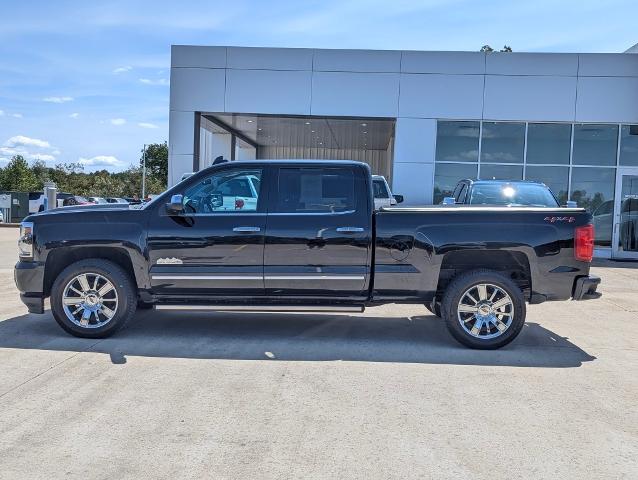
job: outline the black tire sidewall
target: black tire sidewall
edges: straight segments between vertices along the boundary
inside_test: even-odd
[[[52,287],[50,300],[52,313],[58,324],[66,331],[75,336],[86,338],[104,338],[111,335],[124,326],[134,313],[137,305],[136,291],[129,277],[121,267],[110,261],[99,259],[89,259],[76,262],[68,266],[58,275]],[[83,328],[75,324],[68,319],[63,308],[62,298],[64,289],[70,280],[81,273],[96,273],[106,277],[115,287],[118,298],[118,305],[115,315],[106,325],[96,328]]]
[[[486,270],[477,270],[462,274],[453,280],[446,289],[442,304],[442,314],[448,329],[454,338],[465,346],[477,349],[496,349],[507,345],[517,337],[525,323],[526,309],[524,295],[518,286],[509,278],[498,272]],[[513,304],[514,316],[512,323],[504,334],[491,339],[480,339],[472,336],[463,329],[457,318],[457,306],[464,292],[473,286],[480,283],[487,283],[495,285],[505,290],[512,300]]]

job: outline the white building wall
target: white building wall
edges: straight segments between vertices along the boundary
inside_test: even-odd
[[[407,205],[427,202],[432,198],[437,119],[605,122],[638,123],[638,55],[622,54],[574,54],[378,51],[172,46],[169,150],[169,184],[174,184],[184,172],[192,170],[195,112],[312,115],[370,117],[392,117],[397,119],[392,178],[393,191],[405,195]]]

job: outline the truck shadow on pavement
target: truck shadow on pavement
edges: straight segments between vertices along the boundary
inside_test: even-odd
[[[148,311],[139,311],[128,327],[106,340],[79,339],[66,334],[56,323],[49,310],[45,315],[23,315],[0,322],[0,348],[104,353],[110,355],[112,363],[126,363],[126,356],[208,359],[310,361],[354,361],[560,368],[576,367],[596,359],[568,340],[535,323],[527,323],[520,335],[512,344],[496,351],[480,351],[468,349],[460,345],[450,336],[441,320],[433,316],[421,316],[393,318],[364,315],[322,315],[263,313],[192,312],[182,313]]]

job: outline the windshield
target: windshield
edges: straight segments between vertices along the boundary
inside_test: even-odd
[[[475,184],[472,187],[470,200],[469,204],[478,205],[528,206],[543,207],[559,207],[558,203],[551,192],[546,186],[537,184],[527,184],[523,183],[517,184],[498,183],[490,184]]]

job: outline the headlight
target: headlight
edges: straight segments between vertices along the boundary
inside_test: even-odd
[[[33,258],[33,228],[34,226],[32,222],[22,222],[20,228],[20,237],[18,241],[19,255],[20,258]]]

